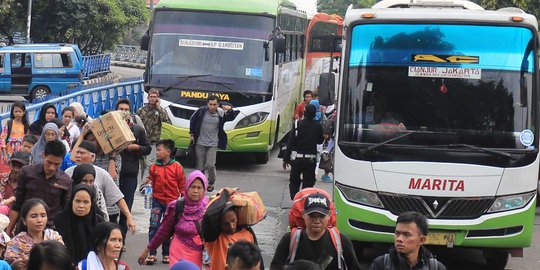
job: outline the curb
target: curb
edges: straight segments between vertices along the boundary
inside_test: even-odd
[[[91,85],[98,84],[106,82],[110,82],[117,83],[120,78],[120,76],[111,72],[112,73],[108,73],[107,75],[92,79],[86,80],[83,83],[83,85]]]
[[[120,61],[111,61],[111,65],[114,66],[126,67],[130,68],[145,69],[146,67],[146,65],[144,64],[128,62]]]

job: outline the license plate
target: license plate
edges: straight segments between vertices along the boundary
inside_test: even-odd
[[[432,233],[428,233],[427,237],[426,242],[425,244],[430,245],[439,245],[452,247],[454,245],[455,239],[455,234],[453,233],[444,233],[434,232]]]

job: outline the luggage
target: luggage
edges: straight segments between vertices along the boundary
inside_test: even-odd
[[[224,209],[226,204],[230,199],[230,194],[228,189],[222,189],[215,197],[211,199],[203,216],[203,219],[201,223],[202,232],[202,236],[205,242],[214,242],[218,237],[221,231],[219,223]]]
[[[236,192],[231,195],[232,202],[238,207],[237,215],[238,217],[238,225],[247,225],[251,226],[256,224],[263,220],[266,216],[266,210],[264,204],[262,200],[257,192]]]
[[[304,202],[307,196],[313,193],[320,193],[329,199],[330,202],[332,202],[332,198],[327,192],[321,189],[317,188],[305,188],[299,192],[294,196],[293,200],[289,214],[289,225],[291,229],[299,227],[305,228],[305,223],[303,217]],[[336,212],[335,207],[333,203],[330,203],[330,219],[328,224],[329,228],[331,226],[336,227]]]

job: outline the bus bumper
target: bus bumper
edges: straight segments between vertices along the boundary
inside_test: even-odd
[[[445,245],[449,247],[459,246],[466,247],[500,248],[513,249],[531,246],[534,225],[536,200],[532,200],[526,207],[515,210],[490,214],[485,214],[475,220],[442,220],[430,219],[428,242],[431,236],[441,235],[450,236],[454,238],[451,244],[437,243],[432,245]],[[358,204],[348,201],[338,189],[334,186],[334,200],[337,213],[337,225],[340,231],[348,236],[354,241],[369,242],[393,243],[395,224],[397,216],[386,210]]]
[[[260,124],[248,127],[226,131],[228,139],[227,145],[227,149],[222,151],[229,152],[266,152],[270,150],[271,144],[270,127],[276,124],[271,120],[267,120]],[[186,149],[189,145],[190,141],[189,128],[182,128],[166,123],[162,123],[161,139],[171,139],[175,141],[176,145],[179,149]]]

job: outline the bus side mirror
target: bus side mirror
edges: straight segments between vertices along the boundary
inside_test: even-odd
[[[335,77],[334,73],[321,73],[319,79],[319,103],[324,106],[329,106],[333,104],[334,103],[335,93]]]
[[[277,53],[285,53],[286,49],[286,41],[285,36],[281,35],[275,35],[273,38],[274,52]]]
[[[150,36],[148,34],[144,34],[146,35],[142,36],[141,41],[141,46],[140,44],[141,50],[143,50],[147,51],[148,49]]]

